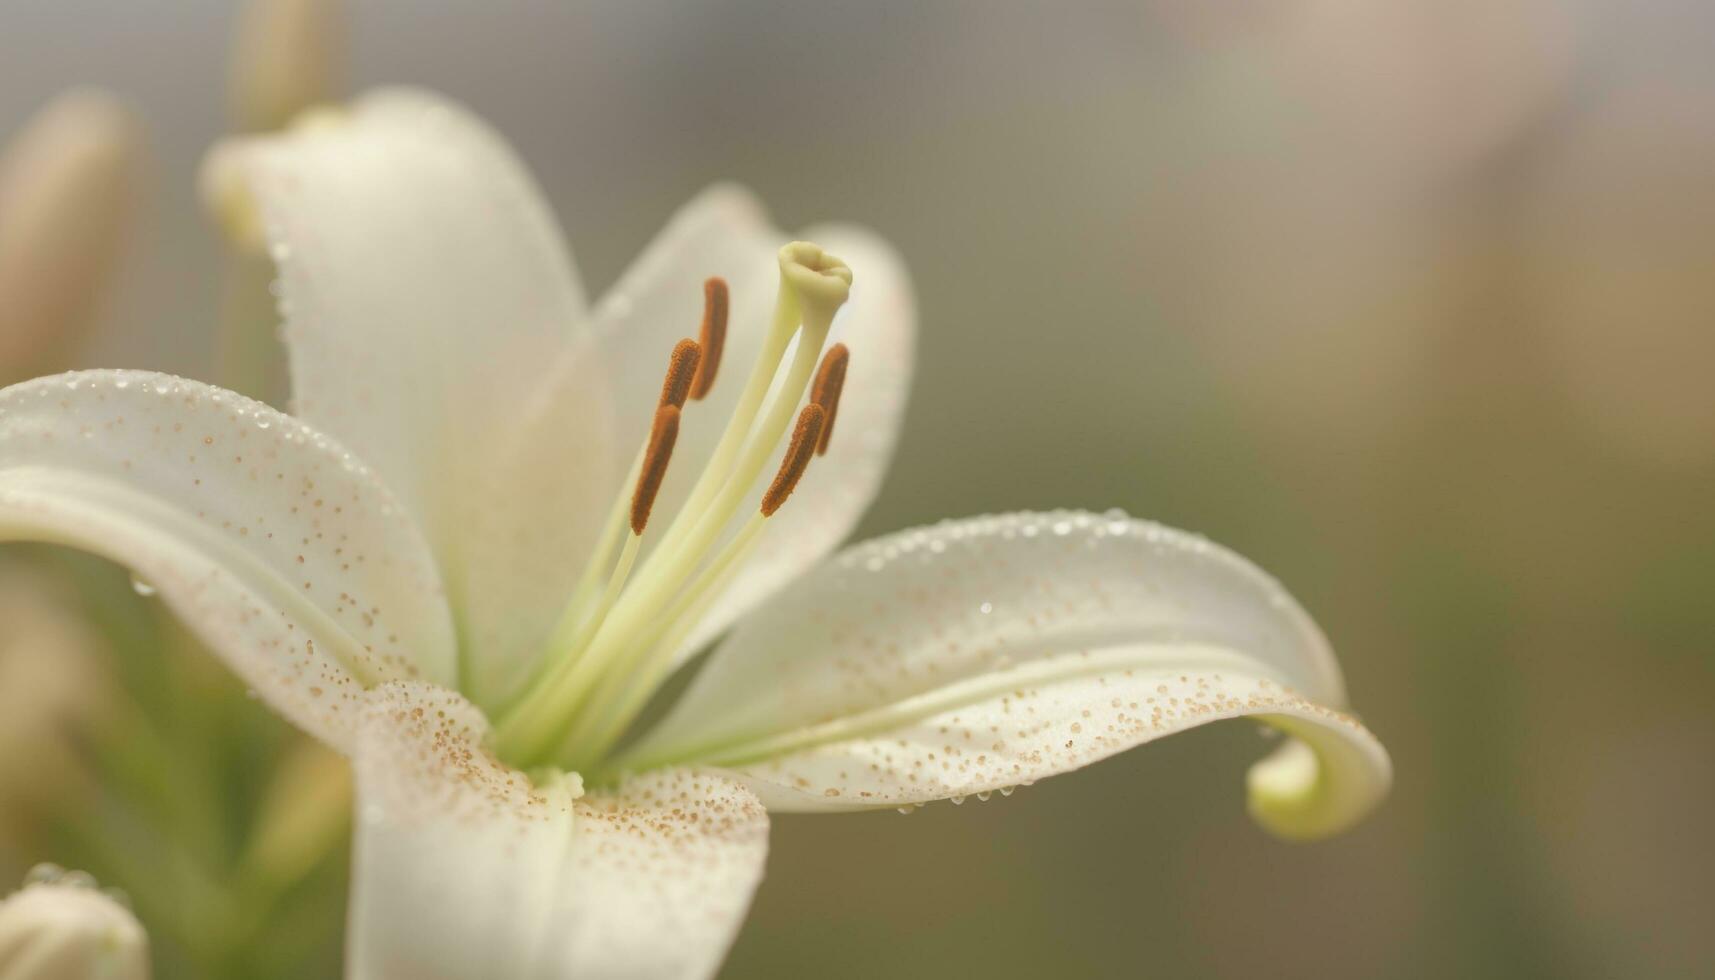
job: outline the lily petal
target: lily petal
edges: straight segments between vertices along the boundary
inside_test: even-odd
[[[676,770],[639,777],[615,792],[582,797],[577,776],[562,776],[540,789],[493,759],[480,746],[488,727],[480,712],[453,692],[416,684],[395,684],[376,691],[353,759],[358,799],[348,970],[359,980],[386,978],[698,978],[713,975],[742,920],[761,873],[767,845],[767,814],[747,789],[719,775]]]
[[[1314,837],[1340,831],[1365,815],[1384,795],[1392,775],[1386,752],[1364,728],[1337,708],[1344,703],[1343,680],[1324,638],[1309,617],[1273,579],[1233,553],[1187,533],[1124,517],[1061,512],[976,518],[888,536],[850,549],[793,585],[720,647],[674,711],[621,762],[637,768],[684,764],[723,766],[741,775],[773,809],[808,810],[893,806],[999,790],[1084,766],[1124,749],[1210,721],[1248,716],[1287,732],[1294,739],[1251,771],[1251,810],[1265,827],[1285,837]]]
[[[229,142],[211,156],[205,180],[225,212],[256,213],[279,272],[278,287],[293,381],[294,413],[333,434],[371,462],[419,519],[441,563],[465,643],[504,676],[492,681],[480,675],[483,664],[465,664],[478,697],[505,687],[551,625],[598,527],[602,500],[584,505],[577,493],[607,489],[606,391],[585,383],[562,391],[567,403],[541,417],[555,424],[524,442],[506,438],[544,397],[584,329],[585,303],[557,225],[537,186],[503,141],[473,115],[438,95],[391,89],[362,98],[348,111],[309,116],[287,133]]]
[[[726,278],[730,291],[729,330],[717,383],[705,401],[688,405],[671,475],[655,505],[656,513],[676,513],[703,462],[711,455],[766,333],[777,288],[776,251],[789,237],[771,223],[760,203],[742,188],[718,184],[681,209],[597,307],[594,326],[614,375],[616,433],[615,473],[627,470],[638,443],[648,434],[668,353],[680,338],[696,335],[703,303],[702,280],[713,275]],[[680,659],[702,647],[762,600],[821,560],[849,535],[874,498],[897,444],[914,362],[916,305],[908,274],[896,251],[873,233],[852,226],[830,225],[808,229],[804,236],[844,259],[854,272],[851,297],[835,321],[828,343],[847,342],[853,354],[839,410],[838,432],[829,453],[815,462],[807,486],[771,523],[755,554],[708,610],[681,650]]]
[[[266,406],[206,385],[148,372],[95,371],[38,379],[0,391],[0,540],[40,541],[82,548],[128,566],[249,683],[289,719],[339,748],[346,745],[362,688],[384,680],[418,677],[450,684],[455,654],[451,620],[428,547],[397,502],[374,474],[324,435]]]
[[[611,503],[611,426],[605,360],[592,338],[579,338],[567,348],[519,417],[491,432],[486,468],[470,475],[472,494],[465,516],[459,561],[465,586],[458,609],[465,643],[479,654],[466,662],[462,690],[483,706],[507,702],[532,675],[547,637],[573,588],[575,574],[594,543],[598,518]]]

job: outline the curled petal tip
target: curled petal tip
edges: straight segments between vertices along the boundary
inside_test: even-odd
[[[1391,782],[1391,765],[1383,748],[1362,729],[1349,738],[1334,737],[1277,721],[1279,726],[1296,735],[1251,767],[1247,775],[1247,810],[1258,825],[1279,838],[1295,841],[1312,841],[1340,834],[1363,820],[1384,798]]]

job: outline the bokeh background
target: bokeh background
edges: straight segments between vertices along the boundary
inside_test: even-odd
[[[1208,534],[1270,568],[1316,615],[1339,650],[1356,706],[1394,754],[1398,788],[1376,817],[1344,838],[1305,847],[1272,842],[1243,815],[1242,771],[1264,748],[1247,725],[1202,729],[990,802],[833,818],[778,817],[767,875],[725,977],[1715,977],[1715,477],[1715,7],[1701,0],[954,0],[467,3],[371,0],[351,3],[345,88],[420,82],[464,99],[512,139],[550,194],[592,288],[611,283],[677,204],[717,177],[750,184],[788,228],[827,218],[857,219],[886,233],[911,261],[922,305],[921,363],[898,463],[863,532],[1015,507],[1116,507]],[[229,128],[226,90],[235,9],[214,1],[10,0],[0,9],[0,135],[65,86],[92,81],[122,92],[150,129],[142,218],[98,333],[74,361],[210,375],[226,257],[198,210],[194,174],[203,148]],[[0,875],[47,857],[169,892],[174,908],[223,908],[219,867],[295,747],[281,726],[192,653],[140,665],[94,643],[73,690],[121,688],[120,700],[187,746],[139,792],[167,801],[137,817],[99,779],[129,756],[97,753],[65,792],[108,833],[103,854],[44,803],[1,824]],[[268,912],[273,946],[199,959],[194,936],[159,940],[169,968],[216,961],[236,975],[316,975],[336,962],[342,871],[334,865]],[[173,632],[146,600],[117,587],[81,607],[108,645]],[[225,775],[231,798],[196,808],[173,774],[195,764]],[[220,815],[164,851],[146,817],[176,810]],[[124,576],[62,555],[0,554],[98,581]],[[15,664],[0,695],[11,718],[37,682]],[[56,726],[119,726],[100,696]],[[0,757],[41,756],[0,720]],[[20,646],[22,612],[0,619],[0,651]]]

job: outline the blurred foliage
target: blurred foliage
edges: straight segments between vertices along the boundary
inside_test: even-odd
[[[290,882],[260,872],[249,859],[251,842],[280,762],[306,741],[288,725],[255,705],[240,684],[153,601],[137,593],[124,571],[87,556],[28,548],[40,575],[73,581],[83,597],[82,614],[98,635],[103,668],[117,678],[124,694],[109,705],[104,724],[81,740],[81,751],[100,778],[93,792],[18,830],[0,851],[0,874],[21,877],[23,868],[45,857],[88,871],[103,883],[123,889],[149,930],[159,976],[294,977],[337,973],[345,862],[334,846]]]

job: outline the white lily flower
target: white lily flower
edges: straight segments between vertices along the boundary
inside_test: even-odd
[[[46,378],[0,392],[0,535],[80,546],[130,565],[276,709],[353,758],[357,816],[348,966],[357,977],[701,977],[716,970],[762,873],[769,809],[822,810],[899,807],[1008,789],[1208,721],[1248,716],[1292,736],[1250,774],[1250,808],[1265,827],[1291,838],[1333,834],[1361,818],[1386,792],[1390,764],[1379,743],[1347,714],[1340,670],[1316,625],[1274,581],[1236,555],[1189,535],[1119,515],[1031,514],[975,518],[897,534],[828,557],[875,494],[899,430],[911,366],[915,310],[904,268],[888,246],[858,228],[825,226],[791,245],[743,191],[717,187],[687,205],[605,299],[589,309],[556,226],[535,185],[498,138],[463,110],[424,93],[389,91],[364,98],[338,118],[225,148],[209,181],[234,214],[256,216],[278,266],[297,417],[207,386],[158,375],[107,371]],[[686,695],[662,723],[628,742],[620,738],[659,683],[689,655],[732,628]],[[675,341],[702,317],[699,341]]]

